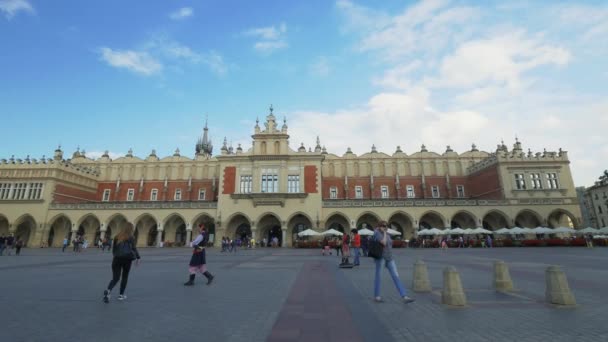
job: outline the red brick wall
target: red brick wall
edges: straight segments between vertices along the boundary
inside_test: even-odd
[[[322,180],[322,195],[323,199],[330,199],[330,187],[337,187],[337,199],[345,199],[344,192],[344,179],[336,177],[324,177]]]
[[[500,184],[499,174],[497,165],[495,165],[468,176],[468,185],[465,189],[465,194],[469,197],[481,199],[503,199],[504,197],[503,190]],[[468,187],[468,193],[466,192]]]
[[[235,187],[236,171],[236,167],[232,166],[228,166],[230,167],[225,167],[224,171],[224,175],[223,194],[231,194],[235,193]]]
[[[53,193],[53,203],[75,203],[92,202],[97,200],[96,191],[86,191],[65,185],[61,184],[56,184],[55,189]]]
[[[313,165],[308,165],[304,167],[305,193],[317,193],[318,191],[317,176],[317,167]]]
[[[152,189],[158,189],[157,201],[173,201],[176,189],[181,187],[182,193],[181,201],[198,200],[198,192],[201,188],[206,190],[205,200],[216,200],[217,198],[213,191],[212,180],[192,181],[191,192],[188,192],[188,181],[169,181],[167,184],[167,192],[163,193],[164,185],[164,181],[144,181],[143,189],[140,194],[140,182],[121,182],[119,192],[115,193],[116,187],[116,182],[108,182],[100,183],[95,197],[96,201],[102,201],[104,189],[111,189],[111,194],[110,201],[127,201],[128,189],[131,188],[135,189],[134,201],[150,201]]]

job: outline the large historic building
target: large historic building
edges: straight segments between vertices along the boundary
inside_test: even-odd
[[[204,134],[197,144],[195,159],[181,156],[178,149],[173,156],[159,158],[154,151],[143,160],[131,153],[113,160],[106,154],[95,160],[86,157],[84,152],[76,151],[70,159],[65,159],[62,150],[58,147],[52,159],[2,159],[0,163],[0,235],[13,234],[22,239],[30,246],[48,245],[59,246],[65,236],[79,234],[92,241],[100,236],[113,235],[124,221],[135,223],[138,246],[180,244],[190,240],[193,228],[203,221],[209,226],[214,237],[250,235],[259,240],[277,235],[283,246],[291,246],[297,232],[309,228],[346,230],[352,227],[373,226],[380,220],[387,220],[408,239],[421,227],[482,227],[493,229],[505,227],[570,226],[579,228],[581,217],[566,151],[526,153],[518,140],[510,151],[502,142],[493,153],[478,151],[474,144],[471,150],[460,154],[448,147],[442,154],[428,151],[423,144],[419,152],[407,154],[398,146],[393,154],[381,153],[372,145],[370,152],[358,156],[348,149],[342,156],[328,153],[318,140],[315,147],[307,149],[302,145],[294,150],[290,147],[287,123],[277,122],[271,107],[262,128],[256,121],[251,148],[245,150],[239,145],[235,150],[224,141],[220,155],[213,156],[206,125]]]
[[[588,215],[588,226],[598,228],[608,227],[608,169],[595,183],[593,186],[583,189],[583,202],[581,211]]]

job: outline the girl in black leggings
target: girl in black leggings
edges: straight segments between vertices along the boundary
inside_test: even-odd
[[[136,266],[139,264],[140,256],[136,248],[136,243],[133,234],[133,225],[130,223],[126,223],[122,230],[114,239],[112,253],[113,251],[112,269],[113,277],[105,291],[104,289],[103,301],[108,304],[111,291],[120,279],[121,280],[120,289],[118,300],[123,300],[127,298],[123,291],[125,291],[131,266],[133,260],[136,260]]]

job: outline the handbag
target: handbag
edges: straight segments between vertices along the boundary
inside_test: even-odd
[[[383,257],[383,252],[384,246],[378,241],[374,239],[373,239],[369,242],[368,255],[368,256],[373,258],[375,259],[379,259]]]

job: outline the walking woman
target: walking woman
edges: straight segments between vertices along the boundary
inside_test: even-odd
[[[207,278],[207,285],[211,284],[214,278],[212,274],[206,270],[206,263],[205,246],[207,245],[209,238],[208,234],[206,231],[204,224],[199,224],[200,233],[195,240],[191,242],[191,247],[195,248],[189,264],[189,280],[183,285],[190,286],[194,285],[194,281],[197,270],[199,272]]]
[[[133,233],[134,231],[133,224],[126,222],[119,234],[114,238],[112,252],[113,253],[112,268],[113,277],[105,291],[104,289],[103,301],[108,304],[112,290],[119,280],[121,280],[118,300],[124,300],[128,297],[124,293],[127,285],[129,273],[131,268],[132,261],[136,259],[136,266],[139,264],[140,256],[136,248],[135,239]]]
[[[387,268],[400,295],[406,304],[414,302],[413,298],[407,296],[406,290],[398,275],[397,268],[392,253],[392,240],[389,234],[387,233],[388,225],[386,221],[381,221],[375,230],[373,239],[383,245],[383,254],[381,258],[374,259],[375,261],[375,271],[374,294],[375,301],[379,302],[383,301],[380,295],[381,281],[381,273],[382,263]]]

